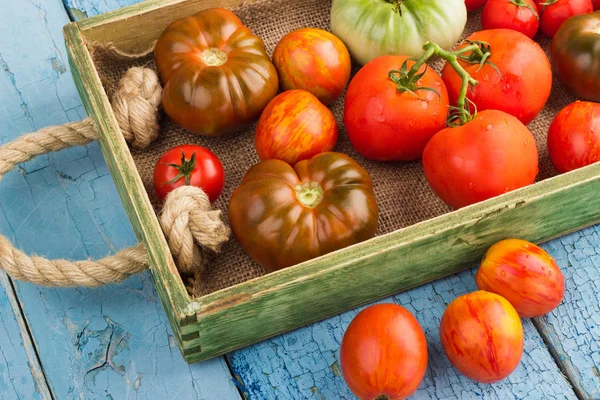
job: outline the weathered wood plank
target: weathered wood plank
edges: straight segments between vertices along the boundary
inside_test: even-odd
[[[0,399],[51,399],[50,392],[30,339],[19,305],[8,277],[4,272],[0,271]]]
[[[122,284],[96,289],[50,289],[17,282],[17,291],[44,369],[55,398],[124,398],[137,396],[150,399],[179,398],[210,398],[235,399],[240,398],[223,358],[190,367],[184,362],[176,345],[148,273],[131,278]],[[52,257],[86,258],[102,256],[136,242],[97,144],[38,158],[6,176],[0,185],[0,230],[26,251]],[[0,34],[12,40],[0,41],[0,94],[0,142],[5,142],[25,132],[83,117],[84,113],[69,72],[61,31],[68,18],[61,0],[38,0],[15,3],[8,0],[0,0]]]
[[[542,246],[555,258],[565,274],[567,290],[562,304],[551,314],[534,321],[539,330],[549,344],[580,397],[587,399],[600,399],[600,226],[597,225],[549,242]]]
[[[510,377],[496,384],[479,384],[459,374],[452,366],[443,352],[438,332],[440,319],[446,305],[457,296],[476,289],[472,271],[466,271],[459,274],[391,297],[381,302],[394,302],[405,307],[416,316],[425,331],[428,342],[429,360],[428,371],[414,398],[419,399],[528,399],[577,399],[566,379],[560,372],[530,320],[524,320],[525,338],[525,352],[520,365]],[[245,385],[244,389],[251,399],[347,399],[354,398],[341,377],[339,362],[339,348],[344,331],[358,310],[354,310],[242,350],[231,353],[228,357],[234,373]]]

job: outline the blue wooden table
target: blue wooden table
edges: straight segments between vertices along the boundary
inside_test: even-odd
[[[338,360],[341,337],[357,309],[207,362],[189,366],[182,360],[148,272],[116,285],[94,289],[50,289],[13,281],[0,271],[0,399],[241,399],[243,395],[252,399],[353,399],[342,379]],[[525,321],[525,353],[519,367],[508,379],[493,385],[478,384],[456,373],[443,353],[437,330],[445,305],[458,295],[475,289],[471,270],[384,300],[399,303],[414,313],[426,331],[430,352],[428,373],[414,398],[423,399],[600,399],[600,227],[592,227],[544,244],[544,248],[556,258],[566,277],[567,292],[562,305],[547,317]],[[80,258],[101,257],[136,242],[97,144],[40,157],[7,175],[0,185],[0,230],[25,251],[52,257]],[[44,126],[78,120],[85,116],[70,74],[60,28],[69,21],[84,18],[132,3],[137,0],[0,0],[0,144]]]

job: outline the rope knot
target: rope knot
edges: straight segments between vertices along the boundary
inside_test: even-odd
[[[192,186],[183,186],[174,190],[167,197],[160,218],[160,222],[179,270],[183,273],[191,273],[203,264],[201,251],[199,247],[194,244],[195,240],[201,247],[206,247],[216,252],[220,251],[221,245],[229,239],[230,230],[221,219],[221,210],[211,210],[211,205],[207,195],[202,189]]]
[[[133,147],[138,149],[148,147],[153,140],[158,136],[158,108],[161,101],[162,90],[157,74],[150,68],[134,67],[129,69],[120,81],[112,100],[112,106],[119,125],[126,140]]]

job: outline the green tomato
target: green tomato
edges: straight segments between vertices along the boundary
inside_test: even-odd
[[[461,37],[467,21],[467,12],[464,0],[388,0],[333,0],[331,12],[331,31],[345,43],[354,59],[360,64],[364,64],[376,57],[384,55],[404,55],[419,58],[423,53],[423,45],[428,41],[434,42],[444,49],[451,49]]]

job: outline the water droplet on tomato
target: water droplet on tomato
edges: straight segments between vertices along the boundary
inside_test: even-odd
[[[592,161],[595,162],[597,161],[597,156],[595,155],[593,156],[592,157]]]
[[[526,139],[524,142],[525,147],[526,146],[528,145],[528,141]]]
[[[502,277],[506,277],[507,274],[505,274],[507,273],[503,270],[502,269],[500,273]]]
[[[503,92],[508,93],[511,89],[509,84],[505,82],[506,83],[503,83],[501,88]]]
[[[526,266],[524,266],[523,270],[524,272],[528,272],[528,267]]]
[[[408,123],[408,127],[410,128],[414,128],[416,124],[415,121],[416,120],[409,120]]]
[[[548,275],[552,276],[550,275],[552,275],[552,271],[550,269],[548,272]]]
[[[428,107],[428,102],[424,100],[421,101],[421,106],[423,109],[427,109]]]
[[[490,124],[489,123],[486,127],[487,132],[488,131],[491,131],[493,128],[494,127]]]
[[[475,185],[473,182],[469,182],[468,186],[469,188],[470,189],[474,189]]]
[[[542,271],[545,271],[545,266],[543,266],[541,267]]]
[[[526,258],[530,258],[530,254],[526,254]]]

